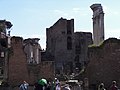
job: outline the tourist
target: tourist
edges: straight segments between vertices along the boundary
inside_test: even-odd
[[[29,84],[25,81],[23,81],[23,82],[20,86],[20,90],[28,90],[28,88]]]
[[[104,86],[104,83],[102,83],[98,86],[98,90],[106,90]]]
[[[43,79],[38,80],[38,82],[34,84],[34,90],[47,90],[47,80],[42,78]]]
[[[110,90],[118,90],[118,88],[116,84],[116,81],[112,81],[112,85],[110,86]]]
[[[64,85],[63,90],[71,90],[69,84],[65,84],[65,87]]]
[[[61,87],[59,82],[56,86],[55,90],[61,90]]]

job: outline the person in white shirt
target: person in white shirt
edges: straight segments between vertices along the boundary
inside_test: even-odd
[[[20,86],[20,90],[28,90],[28,88],[29,84],[25,81],[23,81],[23,82]]]
[[[61,90],[61,87],[59,82],[56,86],[55,90]]]

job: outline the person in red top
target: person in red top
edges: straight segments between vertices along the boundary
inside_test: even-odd
[[[111,84],[110,90],[118,90],[118,88],[116,84],[116,81],[112,81],[112,86]]]

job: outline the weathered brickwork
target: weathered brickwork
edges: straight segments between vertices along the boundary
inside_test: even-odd
[[[40,66],[40,76],[41,78],[44,77],[48,79],[49,80],[54,80],[54,76],[55,78],[54,73],[54,62],[52,61],[45,61],[41,63]]]
[[[81,65],[83,66],[87,61],[87,51],[88,45],[92,43],[92,34],[89,32],[74,32],[74,19],[69,20],[62,18],[60,18],[54,25],[49,28],[46,29],[46,35],[47,39],[45,40],[47,40],[46,47],[46,52],[50,53],[54,58],[55,64],[56,73],[58,74],[62,73],[61,74],[65,73],[63,74],[70,74],[74,72],[76,67],[77,68],[80,69]],[[78,65],[79,62],[79,67]]]
[[[14,83],[18,84],[18,83],[23,81],[24,80],[28,81],[29,80],[27,68],[27,64],[26,57],[23,50],[23,46],[22,43],[23,39],[19,37],[15,37],[14,39],[14,37],[10,40],[12,40],[11,44],[13,52],[10,56],[9,59],[9,78],[8,78],[12,85]]]
[[[86,76],[89,80],[89,84],[92,85],[96,85],[94,84],[98,85],[101,82],[105,83],[106,87],[107,87],[111,84],[112,80],[116,80],[120,86],[120,40],[119,40],[115,38],[110,38],[112,39],[105,40],[103,44],[101,46],[95,47],[90,47],[88,51],[89,57],[90,62],[86,68],[85,74],[85,78]]]
[[[68,20],[61,18],[60,18],[54,25],[49,28],[46,29],[47,42],[46,51],[50,53],[51,53],[52,56],[54,56],[54,59],[56,63],[55,64],[57,69],[62,70],[62,66],[63,67],[65,63],[72,62],[73,62],[74,57],[72,56],[74,52],[73,53],[74,48],[73,50],[74,46],[73,45],[74,40],[73,42],[74,27],[74,19]],[[70,45],[69,43],[70,47],[68,50],[68,48],[68,39],[69,37]]]
[[[54,65],[53,61],[45,61],[44,63],[44,61],[38,64],[31,64],[27,62],[26,54],[25,54],[23,46],[23,39],[20,37],[12,37],[11,40],[12,41],[11,44],[12,48],[11,46],[11,52],[10,54],[8,66],[9,66],[8,81],[11,85],[18,85],[25,80],[30,84],[32,84],[33,85],[38,79],[43,78],[49,78],[53,79],[54,73]]]

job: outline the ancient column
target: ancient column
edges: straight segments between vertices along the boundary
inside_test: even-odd
[[[98,46],[104,39],[104,14],[101,4],[94,4],[89,7],[92,9],[93,13],[93,19],[92,17],[93,21],[93,40],[94,44]]]

